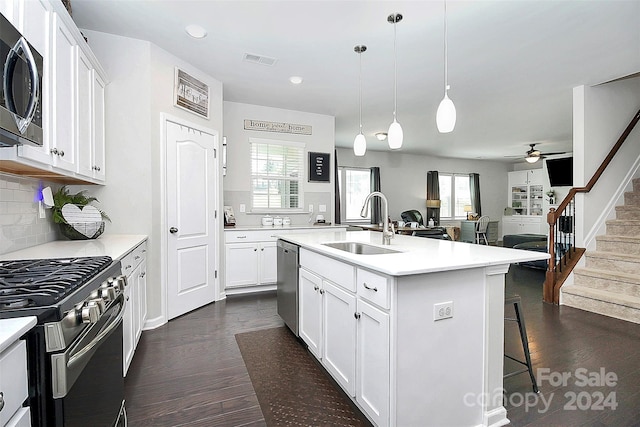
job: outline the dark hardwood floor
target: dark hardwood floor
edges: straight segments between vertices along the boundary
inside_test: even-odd
[[[539,382],[541,394],[532,394],[530,379],[526,373],[505,380],[506,407],[513,426],[640,426],[640,326],[567,307],[543,304],[541,296],[544,271],[512,266],[507,277],[507,294],[521,294],[534,369],[547,369],[553,378],[564,373],[572,375],[562,384],[546,380]],[[187,314],[157,329],[143,332],[139,345],[125,381],[128,418],[131,426],[225,426],[266,425],[235,338],[236,333],[283,325],[276,312],[275,293],[229,298]],[[587,376],[604,370],[617,376],[616,385],[581,385],[581,367]],[[522,353],[516,323],[506,322],[505,343],[507,351],[518,356]],[[611,409],[611,396],[615,397],[616,409]],[[506,362],[505,370],[514,369],[514,365]],[[609,399],[600,401],[600,393]]]

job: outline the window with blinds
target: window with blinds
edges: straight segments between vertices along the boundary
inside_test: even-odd
[[[252,210],[271,212],[283,210],[299,210],[303,207],[302,192],[302,181],[304,174],[304,144],[292,142],[268,140],[250,139],[251,167],[251,186]]]

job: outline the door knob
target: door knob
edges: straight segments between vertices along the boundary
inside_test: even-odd
[[[178,232],[178,229],[176,227],[172,227],[169,229],[170,233],[174,234]]]

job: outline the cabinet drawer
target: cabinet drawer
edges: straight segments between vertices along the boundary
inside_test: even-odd
[[[20,340],[13,344],[0,355],[0,390],[3,394],[4,403],[4,407],[0,413],[0,425],[4,426],[17,411],[28,397],[27,380],[26,351],[26,345],[24,341]]]
[[[375,304],[383,308],[388,309],[390,308],[389,296],[390,278],[363,269],[357,268],[357,292],[358,296]]]
[[[340,261],[303,249],[300,250],[300,265],[305,268],[319,275],[351,292],[356,292],[355,279],[355,267]]]
[[[260,242],[261,241],[276,241],[279,234],[284,234],[290,230],[276,229],[270,229],[266,230],[232,231],[225,231],[224,234],[226,243]]]
[[[146,241],[136,247],[121,259],[121,265],[122,271],[124,275],[129,276],[142,261],[146,256]]]

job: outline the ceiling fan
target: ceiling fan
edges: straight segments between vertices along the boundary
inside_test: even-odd
[[[531,143],[533,144],[529,144],[530,148],[526,153],[524,159],[529,163],[534,163],[541,159],[545,158],[545,156],[554,155],[565,154],[565,152],[543,153],[535,148],[536,143]],[[510,157],[521,157],[519,156],[507,156]]]

